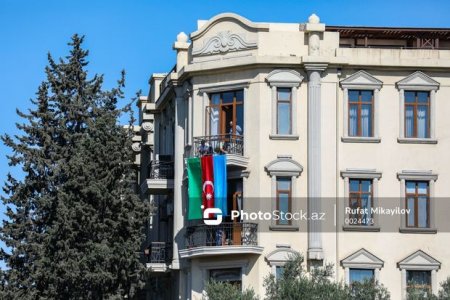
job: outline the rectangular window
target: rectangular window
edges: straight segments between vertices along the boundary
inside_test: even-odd
[[[423,292],[429,294],[431,293],[431,271],[408,270],[407,270],[407,289],[409,288],[413,288],[415,289]]]
[[[291,220],[286,218],[285,215],[287,213],[291,213],[291,177],[277,177],[277,186],[276,197],[277,205],[276,209],[280,212],[280,219],[276,221],[278,225],[291,225]]]
[[[244,94],[243,90],[236,90],[238,91],[233,91],[209,94],[210,104],[206,109],[207,119],[205,120],[209,130],[209,135],[220,135],[225,139],[232,135],[233,136],[239,136],[243,135],[244,125],[244,113],[243,109],[244,103]]]
[[[406,203],[405,207],[409,212],[406,217],[406,226],[416,228],[428,228],[430,224],[430,211],[429,188],[429,182],[425,181],[405,181],[406,189]]]
[[[282,278],[284,271],[284,266],[276,266],[275,269],[275,277],[277,280]]]
[[[430,138],[430,93],[427,91],[405,91],[404,93],[405,113],[404,117],[405,121],[405,138]]]
[[[292,101],[291,88],[277,88],[277,134],[292,134]]]
[[[350,268],[349,271],[349,283],[350,285],[355,282],[362,282],[375,279],[374,278],[374,269],[362,269]]]
[[[211,269],[209,272],[209,279],[212,280],[220,282],[226,282],[231,284],[235,286],[240,290],[242,286],[242,281],[241,268],[228,268],[226,269]]]
[[[373,221],[371,215],[373,193],[372,180],[368,179],[349,179],[349,206],[351,210],[351,214],[349,216],[349,225],[359,225],[368,226],[373,225]]]
[[[348,119],[348,129],[349,131],[347,135],[357,137],[373,137],[374,104],[374,92],[371,90],[349,90],[348,93],[349,110]]]

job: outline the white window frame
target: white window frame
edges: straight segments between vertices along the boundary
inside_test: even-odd
[[[297,125],[298,90],[304,78],[301,74],[296,71],[287,69],[277,69],[270,72],[266,78],[266,80],[271,89],[271,95],[270,97],[272,102],[271,117],[271,133],[268,138],[275,140],[299,140]],[[291,88],[291,134],[277,134],[277,88],[284,88]]]
[[[440,83],[436,81],[429,76],[419,71],[417,71],[396,83],[399,94],[400,101],[399,114],[400,123],[399,124],[399,132],[398,143],[428,144],[437,144],[436,129],[436,91],[439,89]],[[406,138],[404,133],[405,127],[404,108],[405,110],[405,96],[404,98],[405,91],[428,91],[430,94],[430,138]]]
[[[382,140],[379,135],[379,94],[383,84],[384,83],[367,72],[362,70],[361,70],[340,81],[341,88],[343,89],[343,135],[341,139],[342,142],[359,143],[378,143]],[[374,99],[373,100],[373,137],[356,137],[348,135],[349,121],[349,112],[348,108],[349,104],[348,95],[348,90],[372,90]]]
[[[365,269],[374,270],[374,278],[377,282],[380,280],[379,276],[381,268],[384,266],[384,261],[379,258],[363,248],[341,260],[341,265],[344,269],[345,276],[345,280],[346,284],[350,284],[350,269]]]
[[[374,224],[369,226],[363,225],[349,225],[345,224],[345,220],[349,218],[349,215],[345,213],[345,208],[348,204],[350,192],[350,187],[349,185],[350,179],[365,179],[372,180],[372,207],[379,207],[378,194],[378,183],[382,176],[381,172],[374,169],[366,169],[348,168],[341,172],[341,176],[344,180],[344,199],[343,208],[341,214],[342,220],[344,220],[343,229],[345,231],[380,231],[379,220],[378,214],[373,215],[374,220]]]
[[[438,291],[437,270],[440,270],[441,263],[423,251],[419,250],[405,258],[397,264],[399,269],[401,270],[401,287],[402,299],[406,299],[407,295],[407,271],[431,271],[431,277],[432,293],[436,295]]]
[[[403,233],[431,233],[429,234],[437,233],[437,229],[435,223],[435,203],[434,198],[435,182],[438,178],[438,174],[435,173],[431,170],[402,170],[401,172],[397,173],[397,177],[400,181],[401,192],[400,197],[400,209],[406,209],[405,205],[406,189],[406,181],[425,181],[429,182],[430,213],[430,228],[411,228],[406,226],[406,214],[401,214],[401,220],[400,227],[399,231]]]
[[[296,198],[297,179],[303,171],[303,167],[299,163],[292,159],[292,155],[278,155],[276,160],[272,161],[265,166],[265,170],[271,178],[271,194],[272,210],[276,210],[277,193],[277,177],[291,177],[291,208],[292,212],[299,211],[298,204]],[[281,225],[277,224],[275,220],[272,219],[269,229],[274,230],[299,231],[298,221],[293,219],[290,225]]]
[[[290,245],[278,244],[276,245],[277,249],[269,253],[265,258],[269,265],[270,265],[272,274],[276,277],[276,267],[282,267],[289,261],[290,257],[290,256],[298,254],[298,252],[294,250],[292,250]]]

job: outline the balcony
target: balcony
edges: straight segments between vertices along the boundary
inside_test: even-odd
[[[152,194],[164,194],[173,189],[174,185],[174,180],[173,182],[174,174],[174,162],[160,161],[155,160],[150,163],[148,167],[148,175],[146,180],[141,187],[142,193],[148,192]]]
[[[254,223],[222,223],[219,225],[209,225],[201,224],[187,227],[186,232],[186,249],[179,251],[180,257],[183,258],[188,258],[224,255],[241,254],[253,254],[260,255],[264,249],[257,244],[257,232],[258,224]]]
[[[172,257],[171,253],[172,253],[171,243],[159,242],[152,242],[144,251],[145,260],[146,266],[150,271],[155,272],[164,272],[168,271],[168,265],[170,264]]]
[[[227,166],[242,168],[246,168],[250,159],[244,156],[244,137],[241,135],[237,135],[223,134],[221,135],[214,135],[194,137],[194,141],[193,156],[200,156],[212,154],[222,154],[227,156]]]

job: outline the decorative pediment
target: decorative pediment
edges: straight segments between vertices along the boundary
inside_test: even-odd
[[[365,89],[380,89],[382,86],[383,82],[374,77],[366,71],[360,70],[347,78],[341,81],[340,82],[342,88]]]
[[[236,51],[248,50],[257,48],[257,42],[249,42],[245,40],[244,36],[236,33],[232,33],[229,31],[223,31],[219,32],[214,36],[205,41],[203,47],[199,49],[192,52],[192,54],[197,56],[204,55],[210,55]]]
[[[299,163],[292,159],[291,155],[278,155],[277,159],[272,161],[264,167],[266,171],[269,175],[280,176],[299,176],[303,170],[303,167]]]
[[[397,86],[399,89],[410,90],[408,89],[419,90],[435,90],[439,89],[439,82],[436,81],[429,76],[419,71],[417,71],[405,78],[397,82]]]
[[[293,256],[297,254],[298,254],[298,252],[287,247],[282,247],[284,248],[278,248],[267,255],[265,258],[270,265],[283,265]]]
[[[384,261],[379,258],[363,248],[347,257],[341,261],[341,265],[345,268],[347,267],[352,268],[382,268],[384,264]]]
[[[272,86],[299,86],[303,80],[304,78],[301,74],[294,70],[280,69],[279,69],[271,72],[270,72],[266,78],[266,81]]]
[[[215,26],[220,23],[224,22],[228,22],[236,24],[247,31],[257,32],[258,31],[269,31],[269,25],[265,23],[255,23],[239,15],[232,13],[222,13],[212,18],[208,21],[204,22],[205,21],[199,21],[199,29],[191,34],[190,36],[193,41],[203,36]]]
[[[398,263],[398,267],[401,269],[406,269],[427,270],[436,270],[440,268],[441,263],[429,255],[424,252],[420,250],[418,250],[404,259]]]

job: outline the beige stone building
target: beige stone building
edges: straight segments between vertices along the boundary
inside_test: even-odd
[[[335,265],[335,280],[349,283],[366,278],[375,278],[389,289],[393,299],[405,299],[407,285],[415,284],[436,293],[440,282],[450,275],[450,221],[448,217],[450,196],[450,87],[450,29],[346,27],[324,25],[314,13],[305,23],[257,23],[235,14],[224,13],[205,21],[198,21],[198,30],[188,36],[181,32],[172,46],[177,54],[176,65],[170,72],[151,75],[149,95],[139,99],[140,122],[134,147],[140,168],[139,185],[141,195],[154,203],[156,208],[149,221],[147,242],[144,246],[146,264],[152,275],[148,299],[201,299],[206,281],[212,279],[228,281],[244,288],[251,287],[262,299],[264,295],[263,279],[270,273],[279,275],[289,254],[297,251],[305,255],[305,264],[311,268],[327,262]],[[246,212],[284,213],[279,219],[232,218],[225,213],[221,225],[207,225],[201,220],[188,220],[189,201],[186,162],[188,158],[210,153],[227,155],[228,209]]]

